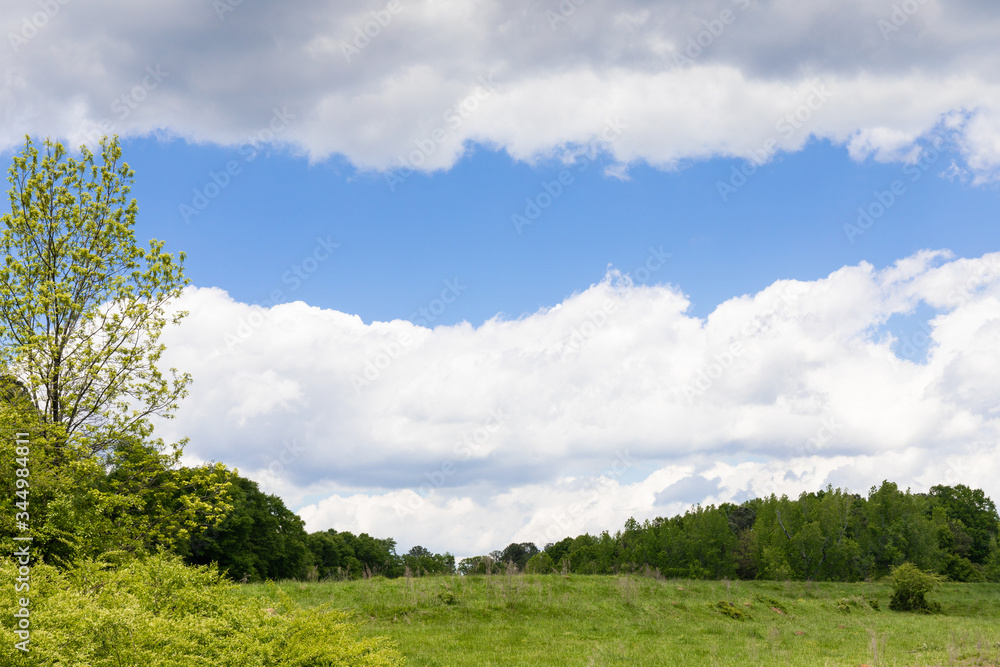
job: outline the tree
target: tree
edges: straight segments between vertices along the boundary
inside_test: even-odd
[[[192,536],[187,549],[181,553],[189,564],[206,565],[213,562],[232,579],[246,579],[250,581],[304,578],[310,557],[310,550],[303,520],[286,507],[279,497],[263,493],[254,481],[233,474],[231,490],[233,510],[216,526],[202,530]]]
[[[802,493],[796,502],[783,495],[779,500],[773,495],[763,503],[757,513],[757,527],[766,543],[764,551],[765,566],[770,577],[792,576],[809,580],[830,580],[855,578],[851,565],[857,554],[857,544],[848,534],[852,515],[851,506],[856,499],[841,490],[830,487],[818,493]]]
[[[440,554],[435,554],[424,547],[416,545],[408,553],[402,556],[403,565],[409,568],[410,572],[417,575],[454,574],[455,570],[455,563],[454,558],[450,553]]]
[[[544,551],[540,551],[529,559],[525,567],[525,572],[531,574],[551,574],[555,569],[554,563],[548,553]]]
[[[495,551],[490,554],[494,561],[503,564],[511,564],[519,570],[517,571],[523,571],[528,561],[539,551],[536,545],[532,543],[511,543],[506,548],[501,551]]]
[[[991,549],[991,541],[995,541],[1000,531],[1000,522],[995,504],[979,489],[973,489],[961,484],[953,487],[941,485],[931,487],[930,495],[944,509],[949,522],[950,539],[949,550],[961,557],[967,557],[972,563],[983,564],[988,560]]]
[[[85,146],[80,160],[70,157],[61,143],[45,141],[43,156],[28,137],[21,153],[15,156],[9,172],[11,213],[4,215],[0,246],[0,361],[4,372],[25,387],[47,424],[59,428],[62,436],[98,454],[113,449],[122,437],[151,434],[148,418],[154,415],[170,416],[191,378],[172,369],[173,379],[168,381],[156,366],[165,347],[157,341],[166,322],[177,323],[186,313],[165,314],[169,301],[179,296],[187,281],[183,276],[183,252],[176,261],[158,241],[150,241],[148,250],[137,246],[133,232],[138,209],[135,200],[128,201],[133,172],[122,160],[117,138],[101,140],[101,164]]]
[[[32,485],[32,531],[41,538],[41,555],[66,559],[113,549],[130,551],[177,544],[195,527],[213,524],[229,509],[224,498],[226,484],[221,463],[190,470],[182,481],[175,476],[184,442],[167,445],[153,438],[152,416],[170,417],[191,378],[172,369],[168,380],[157,367],[165,347],[157,341],[165,325],[178,323],[185,313],[168,314],[170,301],[179,296],[185,283],[182,252],[176,260],[154,239],[145,250],[134,239],[137,203],[128,199],[133,172],[122,160],[117,138],[101,139],[99,163],[85,146],[77,160],[59,142],[45,141],[41,152],[28,137],[9,170],[10,212],[0,217],[0,394],[17,399],[6,419],[15,430],[29,431],[37,483]],[[161,507],[173,490],[199,489],[199,494],[182,493],[171,510]]]

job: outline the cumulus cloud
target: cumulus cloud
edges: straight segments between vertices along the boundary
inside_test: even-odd
[[[236,302],[219,288],[188,288],[176,306],[192,313],[182,325],[165,334],[167,364],[194,373],[195,382],[176,419],[157,426],[165,438],[191,437],[191,460],[220,460],[238,468],[298,509],[312,531],[332,527],[394,536],[401,542],[473,554],[525,538],[542,543],[586,530],[616,529],[630,516],[642,518],[682,512],[693,502],[724,502],[772,493],[796,494],[835,483],[862,492],[885,477],[920,490],[939,482],[975,484],[997,497],[1000,381],[992,370],[1000,365],[1000,253],[959,259],[944,251],[923,251],[880,270],[866,263],[845,267],[818,281],[778,281],[760,292],[725,301],[703,320],[688,314],[688,300],[678,287],[636,285],[618,272],[553,306],[514,320],[496,318],[476,327],[466,323],[430,329],[405,321],[363,323],[359,317],[296,302],[264,308]],[[892,316],[914,313],[919,307],[933,312],[924,333],[893,332]]]
[[[311,0],[294,6],[234,1],[157,0],[125,6],[110,1],[18,0],[5,4],[0,26],[4,35],[0,145],[11,148],[25,133],[62,136],[79,143],[106,131],[133,136],[152,133],[235,146],[247,142],[278,142],[317,160],[341,154],[361,169],[447,169],[475,143],[502,150],[523,161],[555,154],[594,142],[610,120],[627,129],[608,149],[621,165],[641,161],[670,168],[685,160],[798,150],[813,136],[846,145],[856,159],[913,160],[915,143],[957,112],[969,121],[952,128],[956,150],[977,182],[994,180],[1000,167],[1000,48],[997,44],[1000,10],[994,2],[926,0],[783,3],[760,0],[580,0],[443,2],[439,0]]]

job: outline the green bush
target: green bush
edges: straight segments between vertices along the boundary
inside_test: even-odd
[[[940,610],[940,604],[926,601],[925,594],[937,587],[944,580],[942,576],[921,570],[911,563],[904,563],[894,569],[891,575],[892,579],[893,594],[890,599],[889,608],[895,611],[914,611],[926,613]]]
[[[345,613],[325,607],[299,609],[287,596],[281,595],[277,604],[243,596],[235,585],[228,583],[216,568],[185,566],[178,557],[158,555],[126,562],[116,567],[104,562],[84,561],[66,572],[44,564],[32,566],[30,591],[15,593],[16,568],[9,560],[0,565],[0,609],[15,610],[15,598],[30,597],[30,654],[26,656],[16,649],[15,619],[11,613],[0,614],[0,665],[116,667],[120,665],[142,665],[146,667],[278,667],[319,667],[349,665],[379,667],[403,664],[401,654],[384,638],[362,638]]]
[[[725,601],[719,601],[714,607],[728,617],[738,620],[744,620],[749,618],[749,614],[731,602]]]
[[[545,551],[541,551],[530,558],[527,563],[525,571],[530,574],[550,574],[555,570],[555,566],[551,557]]]
[[[946,556],[943,573],[949,580],[960,582],[984,582],[986,579],[981,568],[972,562],[968,558],[951,555]]]

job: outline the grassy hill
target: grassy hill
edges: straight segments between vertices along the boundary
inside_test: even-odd
[[[804,665],[1000,665],[1000,584],[945,583],[929,597],[942,605],[941,614],[925,615],[889,611],[890,586],[876,583],[748,582],[668,580],[638,576],[581,576],[500,574],[491,576],[410,578],[313,583],[289,582],[243,586],[246,594],[276,597],[279,588],[305,607],[328,602],[352,611],[368,633],[393,638],[413,666],[513,665]]]

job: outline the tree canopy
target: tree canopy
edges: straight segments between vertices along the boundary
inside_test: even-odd
[[[185,313],[167,314],[167,306],[187,282],[183,275],[183,252],[177,257],[163,251],[163,243],[153,240],[145,250],[136,244],[134,230],[138,208],[134,199],[128,199],[134,172],[123,161],[118,139],[102,139],[100,161],[84,146],[77,160],[58,142],[45,141],[41,152],[29,137],[8,171],[10,211],[0,219],[0,362],[4,373],[24,386],[47,423],[60,428],[63,436],[85,445],[94,453],[105,452],[123,437],[149,434],[148,418],[153,415],[170,416],[191,378],[172,369],[173,379],[167,380],[156,365],[165,347],[157,342],[162,329],[168,322],[177,323]]]

